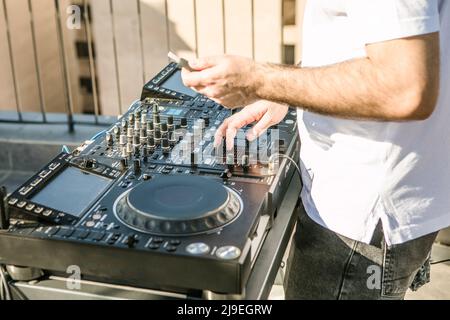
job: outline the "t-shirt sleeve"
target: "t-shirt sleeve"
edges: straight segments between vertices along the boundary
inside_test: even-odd
[[[374,43],[420,35],[436,32],[440,30],[439,7],[438,0],[347,0],[346,7],[347,14],[357,35],[364,44]]]

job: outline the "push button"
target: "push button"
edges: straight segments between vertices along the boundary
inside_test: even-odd
[[[150,243],[147,247],[148,249],[153,250],[158,250],[160,247],[160,245],[155,243]]]
[[[59,233],[59,237],[69,238],[70,237],[75,233],[75,229],[71,228],[61,228],[60,232]]]
[[[58,227],[53,227],[49,229],[47,233],[50,237],[52,237],[56,235],[60,230],[60,228]]]
[[[102,232],[92,232],[89,237],[89,239],[99,242],[102,241],[105,237],[106,233]]]
[[[31,184],[32,187],[36,187],[37,185],[43,181],[42,178],[37,178],[39,179],[34,180]]]
[[[90,232],[91,231],[83,230],[77,230],[75,233],[75,237],[80,240],[84,240],[85,239],[89,236]]]
[[[50,217],[53,213],[53,211],[48,209],[44,211],[42,215],[45,217]]]
[[[171,240],[169,243],[170,245],[174,246],[178,246],[182,243],[181,242],[180,240],[173,239],[175,240]]]
[[[45,170],[43,171],[39,174],[40,177],[44,179],[45,178],[49,176],[50,172],[50,171]]]
[[[14,205],[18,203],[18,199],[14,198],[13,198],[9,200],[8,204],[10,205]]]
[[[176,251],[177,249],[177,247],[175,246],[168,246],[165,248],[167,252],[171,252],[171,253]]]
[[[37,207],[34,211],[34,213],[39,214],[41,214],[44,210],[45,209],[41,207]]]
[[[29,187],[27,188],[25,187],[23,188],[18,192],[22,195],[27,195],[33,188],[34,187]]]
[[[27,205],[27,202],[23,201],[22,201],[18,203],[17,206],[17,207],[22,209],[23,208]]]
[[[49,167],[50,170],[53,171],[60,167],[62,165],[59,163],[52,163]]]

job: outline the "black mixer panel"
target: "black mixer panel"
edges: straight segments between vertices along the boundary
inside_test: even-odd
[[[88,279],[155,289],[183,292],[194,290],[233,294],[242,294],[253,264],[274,218],[284,192],[294,172],[294,166],[287,158],[297,158],[299,146],[295,110],[291,111],[285,120],[256,142],[249,143],[242,132],[236,137],[234,150],[226,150],[224,142],[218,149],[214,145],[214,136],[217,129],[230,114],[229,110],[182,85],[180,71],[175,64],[171,64],[144,87],[141,99],[135,102],[120,120],[93,140],[85,143],[70,154],[60,154],[44,168],[6,199],[11,225],[5,230],[0,231],[0,263],[40,268],[51,274],[64,273],[72,264],[80,267],[84,278]]]

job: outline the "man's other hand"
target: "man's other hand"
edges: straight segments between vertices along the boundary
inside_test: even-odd
[[[236,137],[238,130],[252,123],[257,122],[253,128],[247,133],[247,138],[249,141],[253,141],[263,134],[268,128],[279,123],[284,119],[288,112],[289,108],[287,105],[279,104],[264,100],[261,100],[249,105],[242,110],[224,121],[217,131],[215,137],[215,146],[217,147],[221,145],[224,137],[226,138],[227,150],[232,150],[234,146],[234,138]]]
[[[256,93],[258,85],[258,78],[256,74],[257,64],[250,59],[236,56],[225,56],[204,58],[192,61],[190,63],[191,68],[195,70],[193,73],[183,69],[183,81],[186,86],[191,88],[213,100],[231,109],[242,107],[250,104],[258,100]]]

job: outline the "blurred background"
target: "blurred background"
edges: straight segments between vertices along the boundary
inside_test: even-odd
[[[0,19],[0,119],[51,122],[53,113],[87,114],[96,116],[92,121],[99,121],[98,116],[121,114],[140,94],[143,84],[159,72],[168,63],[167,54],[169,50],[187,58],[228,53],[251,57],[257,60],[292,64],[300,60],[301,46],[301,19],[305,0],[77,0],[1,0]],[[81,118],[74,116],[75,122]]]

